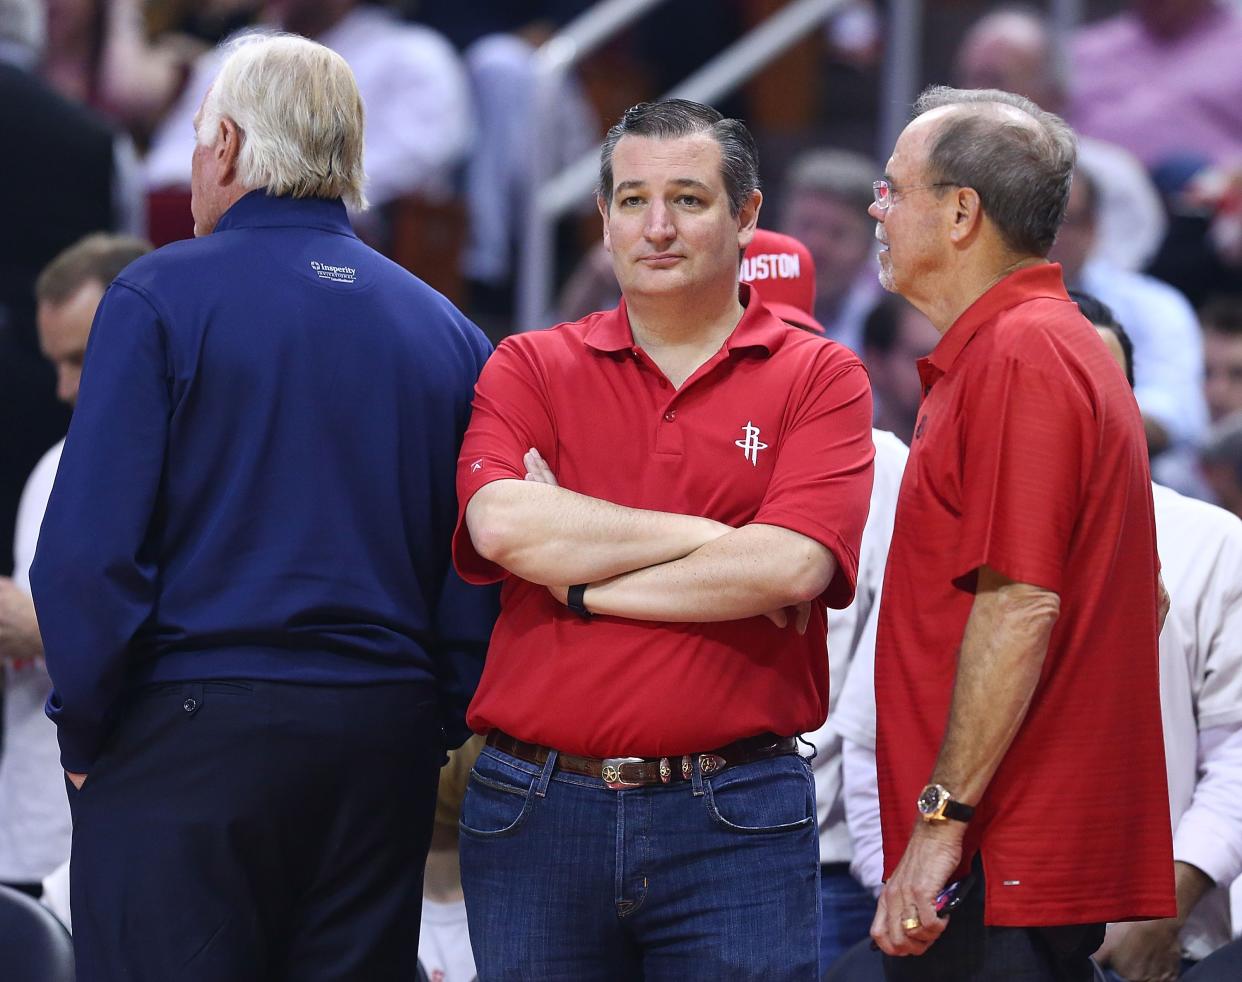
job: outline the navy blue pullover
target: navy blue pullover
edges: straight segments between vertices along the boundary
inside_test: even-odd
[[[450,541],[456,515],[454,475],[475,381],[491,348],[482,333],[439,294],[359,241],[339,200],[278,198],[256,190],[233,205],[210,236],[167,246],[131,264],[110,286],[96,315],[73,419],[40,536],[30,577],[53,688],[46,711],[58,726],[64,768],[87,773],[105,743],[127,692],[149,682],[233,678],[339,685],[409,681],[438,685],[451,741],[464,738],[463,717],[496,611],[496,595],[463,585],[451,570]]]

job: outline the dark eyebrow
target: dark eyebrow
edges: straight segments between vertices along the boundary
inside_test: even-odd
[[[710,194],[712,189],[704,183],[698,180],[690,178],[678,178],[669,182],[674,185],[683,188],[692,188]],[[614,195],[618,195],[627,191],[645,189],[647,185],[645,181],[637,180],[629,180],[619,183],[614,190]]]

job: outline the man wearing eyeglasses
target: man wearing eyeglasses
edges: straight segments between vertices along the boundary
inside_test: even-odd
[[[1157,636],[1167,599],[1159,582],[1149,473],[1141,418],[1125,379],[1065,291],[1060,268],[1046,259],[1066,207],[1075,159],[1074,135],[1059,118],[1008,92],[933,88],[923,94],[874,191],[881,284],[922,310],[942,334],[936,349],[918,364],[924,392],[899,501],[884,586],[876,650],[877,761],[887,879],[872,928],[889,980],[1092,979],[1090,956],[1102,939],[1104,922],[1172,916],[1176,912],[1159,706]]]

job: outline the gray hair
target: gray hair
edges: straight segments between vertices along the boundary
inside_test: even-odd
[[[0,0],[0,41],[10,42],[20,47],[35,59],[42,55],[46,42],[46,16],[44,3],[39,0]]]
[[[915,104],[914,117],[942,107],[960,107],[964,110],[948,115],[933,138],[928,158],[927,180],[972,188],[978,193],[983,211],[993,221],[1006,245],[1016,253],[1046,257],[1053,244],[1067,205],[1077,154],[1074,133],[1060,117],[1045,111],[1026,98],[998,90],[963,90],[936,85],[925,90]],[[1030,122],[1016,120],[1003,107],[1015,109],[1029,117]]]
[[[616,145],[625,135],[673,139],[705,133],[711,135],[720,145],[722,176],[732,215],[736,217],[754,191],[760,187],[757,145],[745,124],[738,120],[726,118],[712,107],[682,99],[673,99],[659,102],[640,103],[626,111],[618,122],[609,129],[601,149],[600,172],[597,194],[607,203],[611,200],[613,185],[612,159]]]
[[[792,163],[786,176],[787,192],[808,191],[826,195],[865,212],[874,200],[873,183],[879,170],[873,162],[861,154],[841,149],[812,149],[798,156]]]
[[[213,144],[221,117],[231,119],[242,132],[237,174],[244,188],[265,188],[270,195],[343,199],[354,209],[365,208],[363,154],[365,111],[352,71],[342,57],[323,45],[289,34],[249,33],[229,43],[225,61],[205,101],[197,133],[200,144]]]

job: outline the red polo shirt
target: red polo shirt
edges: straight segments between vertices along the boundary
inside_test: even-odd
[[[677,755],[704,751],[766,730],[786,735],[815,729],[824,721],[828,704],[825,611],[818,606],[803,637],[760,617],[717,623],[657,623],[602,616],[584,621],[552,598],[545,588],[515,577],[477,555],[462,517],[473,493],[492,480],[524,478],[523,453],[536,447],[564,487],[625,506],[705,516],[736,527],[752,522],[781,526],[815,539],[833,552],[839,568],[824,597],[832,607],[845,607],[852,597],[871,484],[871,392],[863,366],[849,350],[782,323],[742,284],[743,318],[720,350],[676,390],[632,338],[625,306],[545,331],[506,337],[483,369],[458,466],[459,522],[454,541],[455,562],[464,579],[477,583],[503,579],[502,608],[468,722],[477,733],[499,728],[519,738],[592,757]]]
[[[1150,480],[1142,420],[1127,382],[1092,327],[1066,295],[1058,265],[1040,264],[1009,275],[963,313],[919,367],[925,392],[903,481],[885,579],[876,652],[877,756],[887,878],[903,853],[916,818],[915,799],[930,775],[944,736],[961,639],[972,605],[975,573],[984,564],[1010,578],[1057,592],[1061,608],[1030,709],[968,827],[963,864],[981,850],[987,886],[986,921],[994,925],[1043,926],[1174,915],[1171,839],[1159,708],[1156,599],[1157,564]]]

